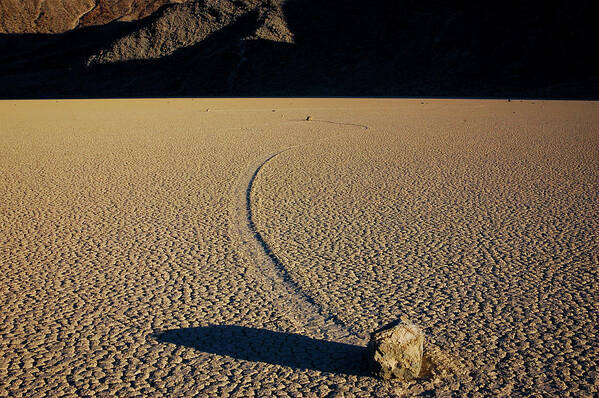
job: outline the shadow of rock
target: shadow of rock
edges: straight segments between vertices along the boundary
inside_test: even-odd
[[[331,373],[364,376],[368,375],[364,359],[365,347],[317,339],[296,334],[232,325],[212,325],[205,327],[199,327],[168,330],[154,335],[157,341],[190,347],[203,352],[228,356],[243,360],[273,364],[299,369],[308,369]]]

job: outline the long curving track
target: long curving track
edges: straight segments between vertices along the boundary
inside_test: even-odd
[[[241,174],[234,185],[234,189],[232,193],[232,204],[230,210],[233,231],[232,235],[237,238],[237,246],[250,262],[256,266],[258,271],[269,283],[280,299],[281,311],[305,329],[324,333],[327,339],[353,344],[364,344],[365,337],[344,323],[334,314],[329,314],[308,295],[301,288],[290,276],[287,272],[284,265],[267,244],[255,225],[252,214],[252,191],[256,177],[265,166],[273,159],[284,154],[289,151],[300,149],[305,146],[314,145],[313,141],[304,145],[293,146],[269,155],[264,159],[258,159],[247,167],[247,171]],[[355,128],[369,129],[366,125],[350,124]],[[310,123],[324,122],[344,125],[344,123],[314,120]]]

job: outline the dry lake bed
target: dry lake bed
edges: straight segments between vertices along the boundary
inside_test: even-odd
[[[596,396],[599,392],[599,102],[519,100],[284,99],[197,99],[0,101],[0,396],[318,396],[359,397],[403,395]],[[425,350],[433,363],[433,372],[413,383],[388,382],[367,375],[362,352],[371,330],[405,315],[426,331]]]

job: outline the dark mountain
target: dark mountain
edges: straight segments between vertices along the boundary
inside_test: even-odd
[[[181,3],[192,0],[43,0],[0,0],[0,33],[61,33],[73,29],[87,26],[102,25],[115,21],[132,21],[144,18],[150,15],[166,4]]]
[[[23,29],[0,35],[0,98],[184,96],[411,96],[599,98],[599,70],[594,43],[597,37],[590,2],[578,2],[576,6],[555,8],[533,2],[505,3],[382,0],[369,2],[352,0],[211,0],[182,2],[129,0],[128,13],[105,8],[120,2],[99,2],[82,16],[78,14],[76,28],[60,33],[22,33]],[[20,21],[21,16],[3,14],[1,25],[6,30],[7,21]],[[0,0],[0,11],[18,13],[18,9],[4,7],[8,0]]]

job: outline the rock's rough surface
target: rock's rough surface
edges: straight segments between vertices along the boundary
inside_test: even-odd
[[[372,372],[377,376],[388,379],[411,380],[417,378],[421,370],[423,351],[424,335],[418,327],[408,322],[403,322],[396,325],[394,324],[386,326],[372,333],[367,349],[369,364]]]

